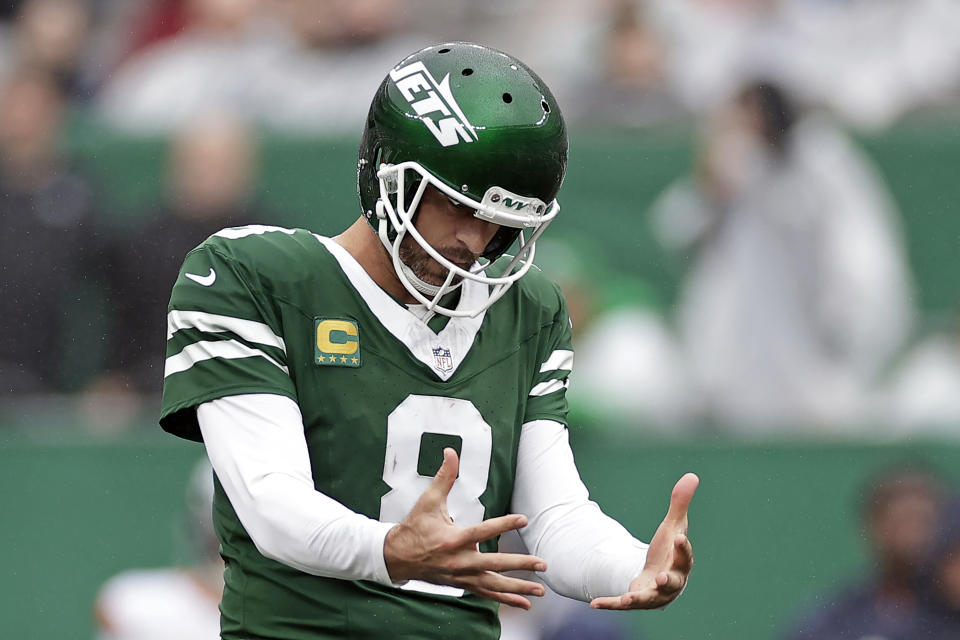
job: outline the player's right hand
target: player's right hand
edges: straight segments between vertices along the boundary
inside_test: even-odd
[[[505,576],[502,572],[518,570],[545,572],[547,563],[533,555],[504,553],[481,553],[478,547],[480,543],[512,530],[526,526],[528,520],[522,515],[512,514],[490,519],[468,527],[457,526],[448,514],[447,497],[458,475],[459,461],[455,450],[448,448],[443,451],[444,460],[435,477],[404,520],[390,530],[385,538],[384,555],[386,566],[392,580],[399,582],[413,579],[465,589],[479,596],[505,604],[529,610],[531,603],[525,596],[543,596],[544,586],[536,582]]]

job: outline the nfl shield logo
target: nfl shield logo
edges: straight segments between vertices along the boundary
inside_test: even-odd
[[[431,349],[435,359],[435,368],[438,370],[446,373],[453,369],[453,363],[450,350],[442,347]]]

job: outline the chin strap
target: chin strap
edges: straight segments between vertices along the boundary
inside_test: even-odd
[[[414,272],[405,263],[401,262],[401,269],[404,275],[413,286],[416,289],[425,295],[431,298],[435,297],[444,288],[441,286],[432,285],[418,278]],[[449,286],[444,289],[444,295],[457,289],[462,284],[462,280]]]

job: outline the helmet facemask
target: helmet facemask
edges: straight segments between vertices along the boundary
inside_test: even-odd
[[[535,255],[535,242],[561,209],[555,198],[549,205],[538,199],[521,196],[499,187],[489,187],[480,202],[450,187],[417,162],[408,161],[397,164],[383,164],[377,170],[379,185],[379,198],[376,204],[377,233],[389,254],[400,282],[411,295],[431,312],[451,317],[476,317],[504,295],[508,289],[531,268]],[[424,238],[415,226],[415,215],[428,184],[458,204],[472,209],[476,217],[501,226],[480,259],[466,270],[446,258]],[[407,235],[448,272],[441,286],[424,282],[400,258],[401,244]],[[449,308],[440,304],[442,298],[459,287],[465,279],[491,287],[481,305],[466,309]],[[515,233],[519,246],[499,276],[486,275],[486,271],[512,244],[509,240]]]

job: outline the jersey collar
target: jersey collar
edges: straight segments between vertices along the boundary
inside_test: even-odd
[[[414,358],[425,364],[439,380],[446,381],[456,372],[470,350],[485,316],[486,310],[474,317],[451,317],[443,329],[437,334],[424,322],[403,305],[398,303],[380,288],[348,251],[330,238],[313,234],[334,257],[352,285],[381,324],[399,341],[405,345]],[[464,280],[457,309],[470,309],[478,307],[489,294],[489,286],[470,280]]]

